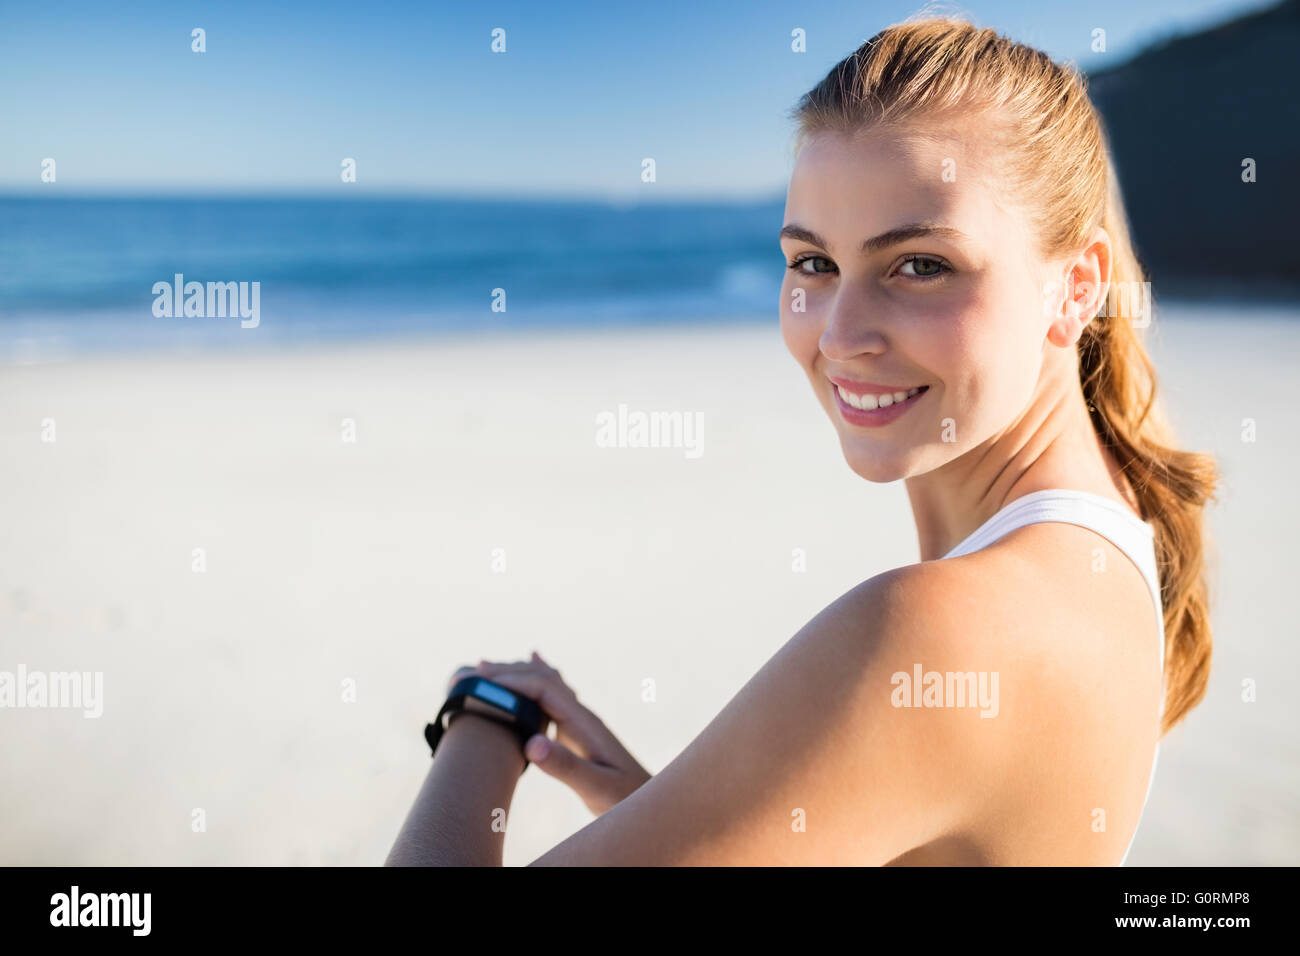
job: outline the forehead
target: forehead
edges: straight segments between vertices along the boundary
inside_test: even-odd
[[[958,125],[940,130],[873,129],[853,135],[834,131],[811,133],[797,157],[788,190],[785,219],[815,230],[832,243],[857,242],[903,223],[926,221],[945,223],[989,244],[1024,236],[1024,222],[996,190],[989,149],[975,127]]]

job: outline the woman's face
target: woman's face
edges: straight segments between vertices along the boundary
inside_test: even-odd
[[[849,467],[869,481],[886,482],[926,473],[1006,430],[1028,405],[1043,364],[1049,318],[1042,305],[1049,267],[1036,259],[1027,221],[1018,209],[1002,207],[981,156],[979,133],[950,129],[937,137],[876,130],[855,138],[832,132],[813,134],[798,155],[788,192],[781,243],[787,264],[780,311],[783,340],[804,371],[837,430]],[[846,403],[833,379],[853,396]]]

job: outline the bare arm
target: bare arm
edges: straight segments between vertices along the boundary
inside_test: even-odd
[[[996,722],[954,709],[900,709],[891,703],[891,676],[920,662],[943,665],[962,644],[967,625],[954,602],[941,600],[943,570],[917,566],[867,581],[831,604],[782,647],[675,760],[608,811],[530,865],[880,865],[959,826],[986,795],[971,784],[973,766],[997,778],[999,768],[988,762]]]
[[[936,840],[978,831],[995,843],[1034,814],[1039,832],[1016,846],[1015,858],[1036,861],[1119,859],[1125,833],[1094,833],[1090,810],[1117,802],[1125,781],[1112,781],[1119,745],[1147,716],[1148,699],[1115,682],[1113,653],[1102,646],[1086,607],[1098,598],[1068,574],[1073,552],[1050,562],[1061,549],[1059,529],[1043,557],[995,547],[961,558],[910,566],[877,576],[842,595],[784,644],[677,758],[593,821],[538,858],[530,865],[879,865]],[[500,864],[503,835],[489,826],[493,808],[507,809],[524,760],[507,730],[488,724],[439,756],[389,862]],[[896,681],[918,672],[989,677],[993,705],[929,704]],[[1155,667],[1146,644],[1131,651],[1132,661]],[[1045,525],[1015,533],[1049,535]],[[1136,820],[1140,802],[1121,811]]]
[[[422,787],[386,861],[385,866],[502,866],[506,819],[517,783],[526,764],[517,738],[508,728],[480,715],[465,712],[454,719],[443,736]]]

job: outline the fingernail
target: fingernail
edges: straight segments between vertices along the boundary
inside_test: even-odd
[[[549,753],[550,747],[549,738],[539,734],[530,738],[526,747],[526,756],[533,762],[539,762],[545,758]]]

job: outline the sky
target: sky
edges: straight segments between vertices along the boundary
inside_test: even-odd
[[[643,198],[642,159],[655,159],[655,199],[762,199],[783,193],[791,168],[789,108],[837,62],[878,30],[917,12],[922,4],[863,0],[688,2],[397,2],[229,3],[148,2],[36,3],[0,0],[0,192],[8,194],[215,194],[431,195],[627,199]],[[1119,64],[1156,39],[1203,28],[1270,4],[1237,0],[989,0],[943,6],[1091,72]],[[356,182],[344,184],[340,174],[344,158],[355,159]],[[791,32],[805,30],[807,52],[791,52]],[[1095,28],[1106,30],[1106,53],[1091,52]],[[191,50],[193,29],[205,30],[205,53]],[[505,53],[492,52],[492,31],[505,30]],[[55,183],[40,181],[46,158],[55,160]]]

